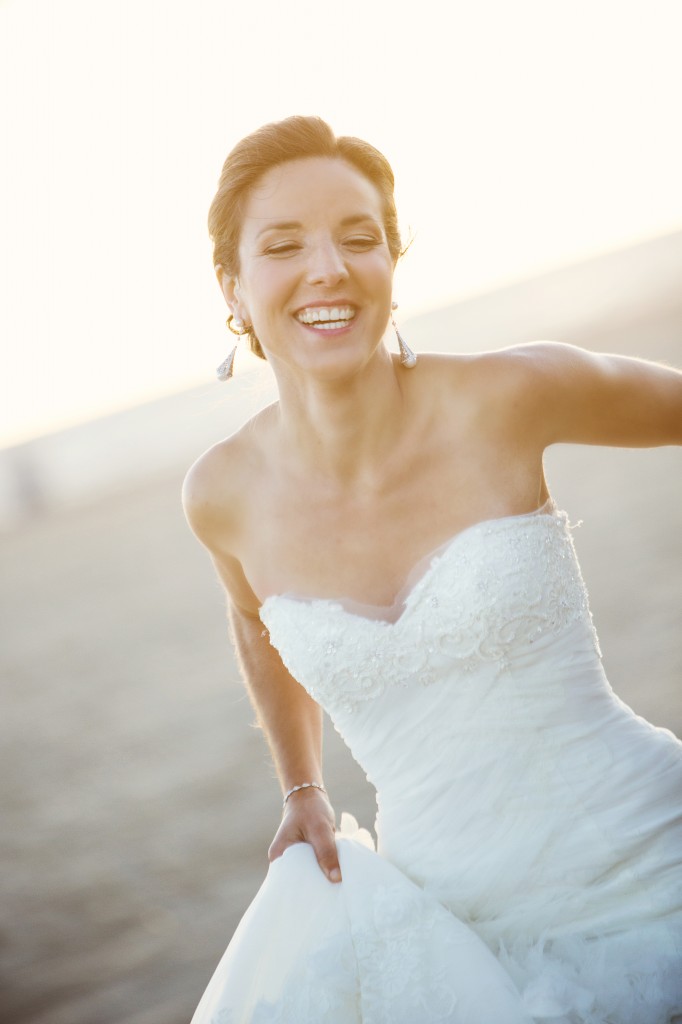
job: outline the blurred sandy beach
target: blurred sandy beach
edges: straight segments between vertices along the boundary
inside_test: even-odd
[[[280,818],[280,791],[234,664],[227,636],[223,598],[207,557],[187,529],[180,506],[180,485],[186,468],[204,447],[223,436],[272,394],[260,373],[235,379],[229,398],[214,385],[0,454],[2,536],[0,541],[3,708],[1,723],[2,990],[0,1017],[8,1024],[186,1024],[239,918],[266,874],[267,848]],[[554,498],[579,525],[574,534],[611,683],[620,697],[653,722],[682,734],[682,449],[631,450],[561,447],[547,453],[547,475]],[[400,327],[413,349],[479,350],[543,337],[682,365],[682,234],[675,234],[424,315]],[[362,773],[328,728],[326,781],[338,814],[347,809],[371,829],[375,800]]]

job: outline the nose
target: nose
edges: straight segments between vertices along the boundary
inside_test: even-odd
[[[342,253],[332,238],[321,242],[315,246],[311,252],[307,274],[308,284],[327,285],[335,285],[348,277],[348,270]]]

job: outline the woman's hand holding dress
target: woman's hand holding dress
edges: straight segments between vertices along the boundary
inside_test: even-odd
[[[268,856],[271,862],[281,856],[288,847],[296,843],[307,842],[312,846],[319,865],[330,881],[341,881],[341,876],[335,839],[335,814],[325,794],[315,789],[306,789],[293,794],[285,806],[282,821],[269,849]]]

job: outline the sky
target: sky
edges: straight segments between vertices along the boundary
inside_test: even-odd
[[[682,146],[680,136],[682,5],[676,0],[422,0],[413,6],[390,0],[286,0],[190,0],[0,0],[0,198],[0,327],[3,372],[0,376],[0,448],[212,379],[231,344],[225,328],[226,311],[214,277],[205,219],[224,158],[238,139],[263,123],[298,113],[322,115],[338,133],[360,135],[384,151],[394,167],[402,229],[415,240],[397,272],[395,292],[403,318],[534,274],[682,228]],[[238,373],[253,363],[240,351]]]

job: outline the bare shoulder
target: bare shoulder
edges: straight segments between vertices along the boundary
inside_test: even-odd
[[[483,384],[492,383],[513,373],[520,379],[535,369],[564,362],[584,352],[574,346],[550,340],[528,342],[479,352],[444,352],[419,354],[419,365],[423,370],[424,375],[450,383],[463,381],[472,382],[478,378]]]
[[[536,383],[540,376],[548,377],[582,370],[596,366],[600,358],[598,354],[568,343],[551,340],[535,340],[484,353],[481,358],[511,380],[513,387]]]
[[[266,438],[273,407],[269,406],[233,434],[213,446],[197,459],[187,472],[182,486],[182,504],[188,524],[197,538],[209,551],[219,576],[232,600],[238,607],[253,612],[257,607],[257,602],[245,578],[237,556],[241,534],[248,511],[248,495],[257,476],[263,473],[266,459]]]
[[[216,513],[220,513],[221,521],[233,509],[243,491],[243,486],[249,477],[258,469],[264,453],[263,434],[272,415],[273,406],[269,406],[247,422],[234,433],[211,447],[198,458],[189,469],[184,479],[182,491],[183,506],[192,528],[208,525]]]
[[[461,354],[442,354],[428,356],[431,372],[451,383],[465,383],[483,388],[499,389],[518,388],[535,382],[540,374],[562,372],[572,365],[576,366],[593,355],[569,344],[548,340],[538,340],[477,353]]]
[[[533,392],[542,376],[563,372],[580,351],[571,346],[551,341],[537,341],[476,353],[430,353],[420,356],[421,384],[425,391],[432,395],[441,395],[447,400],[457,393],[459,399],[472,403],[487,405],[491,401],[517,406],[525,394]]]
[[[482,436],[505,437],[510,441],[543,448],[551,438],[543,432],[548,420],[544,404],[551,405],[571,380],[575,384],[597,357],[573,346],[553,341],[534,341],[493,350],[466,354],[428,354],[423,358],[422,393],[443,410],[455,407],[466,415]]]
[[[578,443],[633,447],[681,443],[682,373],[674,368],[642,359],[589,350],[567,343],[543,340],[531,342],[442,363],[439,377],[446,386],[456,387],[490,417],[489,422],[515,440],[544,448],[553,443]]]
[[[573,371],[589,357],[587,352],[570,345],[554,341],[543,340],[524,343],[482,353],[472,360],[470,371],[470,384],[511,409],[517,416],[528,405],[528,401],[538,394],[539,386],[549,384],[552,378],[560,379]]]

